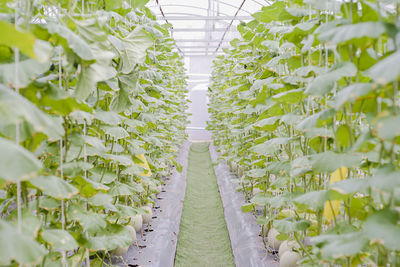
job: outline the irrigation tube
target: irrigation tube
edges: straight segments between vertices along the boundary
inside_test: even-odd
[[[185,141],[181,147],[180,153],[176,161],[184,167],[180,174],[176,169],[168,178],[164,180],[165,184],[161,193],[157,197],[155,208],[153,211],[153,219],[151,223],[152,232],[144,232],[144,236],[142,239],[138,237],[139,248],[132,244],[127,252],[123,257],[126,264],[137,265],[143,267],[147,267],[151,266],[158,267],[173,267],[178,236],[186,187],[186,179],[188,160],[188,155],[191,142]],[[118,262],[118,266],[124,266],[122,263]]]
[[[214,168],[219,188],[224,209],[225,219],[229,233],[232,248],[236,266],[239,267],[278,267],[279,263],[275,260],[273,256],[266,251],[262,240],[259,235],[261,228],[257,223],[253,214],[249,213],[243,213],[241,210],[241,206],[245,204],[244,198],[243,194],[235,190],[235,185],[230,181],[236,177],[231,173],[227,164],[223,162],[219,162]],[[218,162],[219,154],[214,145],[210,144],[210,154],[213,162]]]

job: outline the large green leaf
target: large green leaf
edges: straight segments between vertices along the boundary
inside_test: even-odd
[[[375,171],[374,175],[369,179],[368,184],[371,187],[380,191],[392,192],[398,188],[400,188],[400,171],[395,169],[394,167],[389,165],[390,166],[385,166],[381,167]]]
[[[388,116],[384,117],[377,122],[375,126],[375,128],[379,137],[385,140],[391,140],[396,137],[400,135],[400,115],[396,115],[398,116]]]
[[[382,84],[386,84],[392,82],[400,77],[400,64],[397,63],[400,62],[400,51],[399,51],[392,54],[376,63],[376,64],[366,71],[366,75],[367,75],[373,79],[376,83]]]
[[[295,104],[301,101],[304,97],[304,89],[300,88],[301,89],[296,89],[280,93],[273,96],[272,99],[277,102],[288,104]]]
[[[314,170],[321,172],[331,173],[339,168],[344,166],[349,168],[359,166],[362,158],[360,155],[354,155],[350,154],[338,153],[331,151],[321,153],[312,155],[310,160]]]
[[[60,229],[43,229],[41,235],[44,240],[51,245],[53,249],[66,250],[72,250],[78,247],[78,244],[68,231]]]
[[[112,137],[116,140],[117,140],[129,137],[129,134],[124,128],[116,126],[104,126],[100,127],[104,130],[104,132]]]
[[[0,124],[14,124],[20,121],[21,117],[28,122],[33,126],[35,132],[43,132],[52,140],[58,140],[64,134],[64,130],[62,126],[61,121],[57,118],[52,117],[46,114],[40,110],[34,105],[24,97],[9,89],[0,85]]]
[[[124,49],[121,52],[121,58],[120,71],[125,74],[131,73],[136,65],[144,62],[146,55],[146,51],[149,47],[153,45],[154,41],[153,37],[141,26],[137,26],[133,31],[126,36],[123,40]]]
[[[66,41],[66,46],[71,49],[81,58],[85,60],[94,60],[95,58],[89,45],[84,39],[74,32],[69,28],[58,22],[54,21],[50,21],[45,25],[50,34],[56,34]]]
[[[262,22],[267,23],[274,21],[278,21],[287,20],[295,18],[295,17],[286,10],[286,4],[282,1],[276,1],[276,2],[270,5],[266,6],[263,7],[262,10],[251,15],[255,18],[255,19]]]
[[[94,116],[95,116],[95,118],[101,121],[106,124],[113,125],[119,125],[122,121],[122,117],[115,112],[111,111],[97,111]]]
[[[274,223],[274,227],[280,232],[282,232],[287,234],[292,233],[298,231],[304,231],[311,226],[311,222],[305,219],[295,220],[291,218],[284,218],[286,219],[279,220],[275,220]]]
[[[92,211],[88,211],[84,210],[83,205],[79,206],[75,205],[77,206],[71,206],[68,208],[67,215],[70,220],[78,221],[85,231],[95,232],[100,231],[106,227],[106,222],[103,218],[103,216],[99,214]]]
[[[14,260],[22,265],[32,265],[39,264],[42,259],[46,254],[47,251],[40,245],[30,237],[24,234],[18,233],[17,229],[12,226],[6,222],[0,219],[0,265],[11,265],[12,261]]]
[[[0,177],[9,181],[15,182],[20,181],[32,179],[34,177],[35,177],[42,167],[41,162],[30,152],[24,148],[12,142],[0,137],[0,168],[1,170]]]
[[[346,42],[353,39],[365,37],[376,38],[380,37],[385,31],[385,25],[381,22],[365,22],[361,23],[340,26],[319,34],[318,39],[322,41],[327,42],[334,44],[343,43],[341,42]]]
[[[351,233],[339,234],[328,234],[312,238],[312,242],[320,243],[320,239],[324,241],[321,251],[323,256],[330,259],[335,258],[341,258],[345,256],[351,256],[362,252],[364,248],[367,244],[368,240],[365,235],[361,232],[349,232]]]
[[[343,89],[334,97],[335,105],[336,110],[340,109],[344,104],[349,103],[353,103],[358,99],[370,93],[373,89],[373,85],[369,83],[355,83]]]
[[[76,89],[74,93],[76,98],[82,101],[86,99],[91,93],[95,91],[97,82],[95,78],[95,76],[94,71],[89,67],[91,66],[82,66],[81,71],[79,75],[78,82],[76,86]]]
[[[323,208],[326,201],[330,199],[330,191],[326,190],[322,190],[318,191],[312,191],[299,196],[294,199],[294,201],[300,204],[307,205],[307,206],[317,210]]]
[[[50,60],[43,63],[39,63],[33,59],[26,59],[18,62],[18,87],[23,88],[27,86],[32,82],[37,79],[37,77],[47,71],[50,67]],[[10,86],[15,87],[17,83],[15,73],[16,75],[16,67],[15,63],[10,63],[6,64],[0,64],[0,83]]]
[[[364,223],[363,228],[365,234],[372,242],[384,245],[387,248],[391,250],[400,250],[400,242],[399,244],[400,236],[400,227],[398,223],[399,219],[399,214],[397,211],[386,209],[374,212]]]
[[[306,88],[305,93],[311,95],[322,96],[330,92],[334,88],[334,83],[344,77],[353,77],[357,73],[357,69],[355,65],[351,62],[340,62],[333,67],[330,71],[315,78]]]
[[[107,251],[112,250],[118,247],[126,247],[130,245],[133,241],[127,227],[121,225],[113,224],[114,225],[109,225],[100,233],[95,236],[89,236],[87,247],[94,250],[105,250]]]
[[[45,194],[57,199],[61,200],[62,199],[69,199],[71,198],[79,192],[78,189],[71,185],[67,182],[63,180],[59,177],[53,176],[39,176],[30,180],[30,183],[34,186],[39,189]]]
[[[35,36],[30,33],[21,31],[15,28],[15,26],[5,21],[0,21],[0,44],[8,46],[13,48],[16,47],[24,54],[42,63],[46,62],[49,57],[49,52],[51,48],[50,44],[41,40],[35,38]]]

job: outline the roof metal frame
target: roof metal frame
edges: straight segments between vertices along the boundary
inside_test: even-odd
[[[191,42],[198,43],[205,42],[209,43],[214,42],[220,42],[220,39],[204,40],[206,39],[175,39],[176,42],[184,43],[185,42]],[[223,42],[230,42],[227,40],[223,40]]]
[[[249,5],[245,6],[246,0],[240,1],[241,5],[234,5],[235,1],[223,0],[208,0],[208,7],[206,8],[179,1],[169,1],[165,4],[166,0],[152,0],[153,5],[149,8],[157,8],[161,11],[156,11],[157,19],[162,19],[169,23],[172,21],[204,21],[203,28],[191,28],[183,26],[183,28],[170,27],[170,31],[172,36],[176,33],[188,33],[187,39],[184,37],[180,39],[176,39],[177,48],[180,53],[185,56],[210,56],[222,53],[222,48],[226,48],[226,44],[230,41],[224,40],[228,33],[234,36],[238,34],[236,27],[232,27],[235,21],[248,21],[253,19],[250,12],[246,9]],[[255,8],[270,4],[270,0],[247,0],[256,4],[251,7]],[[236,9],[235,14],[227,14],[228,11],[220,10],[229,7]],[[164,12],[163,7],[170,7],[171,12]],[[197,33],[203,33],[204,37],[198,36],[202,39],[196,39]],[[203,11],[196,14],[195,10]],[[185,8],[188,9],[189,12],[185,12]],[[223,34],[212,34],[221,32]],[[243,15],[243,12],[250,16]],[[180,10],[178,7],[184,7]],[[203,12],[206,11],[206,16]]]
[[[188,14],[184,16],[166,16],[166,17],[169,21],[174,20],[215,20],[219,21],[230,20],[250,20],[254,18],[250,16],[235,16],[237,17],[231,16],[207,16],[197,15],[193,15],[189,13],[174,13],[177,14]],[[163,17],[157,17],[157,19],[163,19]]]

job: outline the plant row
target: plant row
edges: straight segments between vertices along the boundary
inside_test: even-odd
[[[268,250],[279,250],[281,266],[294,266],[296,262],[305,266],[396,266],[400,264],[400,165],[399,64],[400,60],[399,41],[400,30],[398,1],[351,0],[347,1],[323,0],[296,0],[292,1],[276,1],[253,15],[254,20],[237,26],[241,37],[230,42],[231,47],[215,60],[209,89],[211,120],[208,127],[212,132],[214,141],[231,167],[238,175],[236,182],[248,201],[241,209],[246,212],[253,211],[262,227]]]
[[[187,119],[186,78],[181,56],[177,52],[174,40],[170,37],[168,25],[161,26],[155,21],[155,17],[145,5],[148,1],[3,1],[0,5],[0,237],[0,266],[81,266],[84,261],[88,267],[108,265],[112,250],[119,257],[136,239],[136,231],[143,231],[142,225],[151,220],[151,208],[163,182],[162,178],[182,167],[174,160],[185,137],[185,127]]]

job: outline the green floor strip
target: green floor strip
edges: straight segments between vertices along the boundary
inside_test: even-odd
[[[235,266],[228,232],[225,221],[221,199],[219,194],[218,187],[209,152],[209,143],[196,143],[191,146],[187,175],[187,185],[182,217],[180,226],[175,263],[175,267],[218,266]]]

